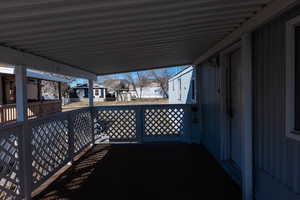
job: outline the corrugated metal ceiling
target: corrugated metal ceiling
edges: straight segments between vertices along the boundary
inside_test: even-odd
[[[2,45],[32,53],[97,74],[104,74],[131,71],[159,67],[192,63],[197,57],[238,27],[252,16],[271,0],[253,0],[249,1],[241,0],[150,0],[74,0],[70,1],[60,0],[30,0],[24,1],[12,0],[0,2],[0,22],[1,26],[0,41]]]

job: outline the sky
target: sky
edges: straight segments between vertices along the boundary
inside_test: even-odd
[[[175,66],[173,67],[168,67],[167,69],[170,74],[173,75],[180,71],[185,67],[187,66]],[[76,80],[69,84],[72,86],[74,86],[78,84],[82,84],[87,82],[87,80],[85,79],[76,78]],[[118,73],[120,74],[115,74],[114,77],[116,79],[120,79],[124,78],[124,73]],[[136,75],[136,73],[134,72],[132,72],[134,78]],[[141,71],[143,72],[147,71],[146,69],[145,71]]]

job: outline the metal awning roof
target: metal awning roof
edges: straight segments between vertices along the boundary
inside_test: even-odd
[[[252,17],[272,0],[177,0],[100,0],[74,0],[70,1],[60,0],[29,0],[23,1],[11,0],[0,2],[0,22],[1,26],[0,41],[3,47],[22,52],[52,62],[97,74],[105,74],[138,70],[175,65],[190,64],[198,57],[229,34],[238,28],[246,21]],[[12,58],[0,57],[3,62],[31,65],[30,60],[23,59],[22,54]],[[39,65],[44,62],[34,60],[32,64]]]

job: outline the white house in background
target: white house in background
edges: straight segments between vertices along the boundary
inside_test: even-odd
[[[192,104],[196,103],[196,72],[195,67],[191,66],[186,68],[179,72],[169,79],[168,84],[169,104]]]
[[[138,96],[136,98],[149,99],[159,99],[166,98],[163,91],[160,86],[159,83],[155,82],[150,82],[145,86],[141,88],[138,85],[136,89],[137,91],[137,92],[130,90],[133,92],[131,92],[134,97],[136,96],[136,92],[137,94]]]
[[[107,94],[107,88],[106,88],[103,86],[98,84],[94,84],[93,89],[94,101],[105,101]],[[73,87],[74,91],[75,92],[77,96],[80,101],[89,99],[88,98],[88,84],[78,84],[77,86]]]

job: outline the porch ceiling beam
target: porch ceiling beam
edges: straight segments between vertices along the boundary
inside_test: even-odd
[[[286,10],[300,3],[299,0],[274,0],[276,1],[272,2],[259,12],[253,17],[243,24],[240,28],[236,30],[228,36],[211,48],[198,58],[195,60],[193,64],[196,65],[206,61],[208,59],[216,54],[233,43],[241,39],[241,37],[244,33],[251,32],[261,25],[266,23]]]
[[[10,48],[11,47],[0,46],[0,58],[1,62],[4,62],[9,64],[16,65],[25,66],[31,69],[33,69],[47,72],[59,74],[76,77],[91,79],[96,79],[96,75],[87,71],[76,68],[72,66],[51,60],[40,56],[25,52],[20,51],[16,49]]]

